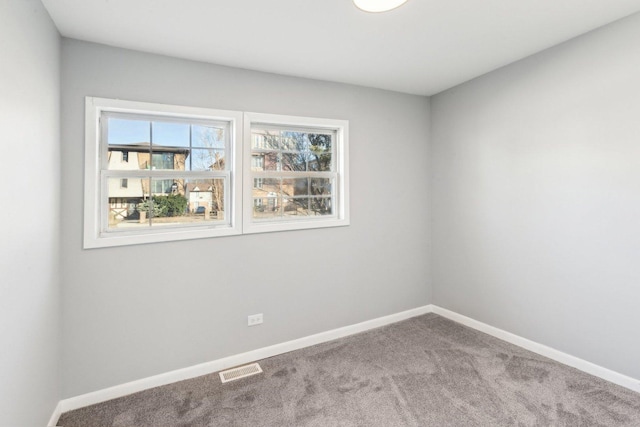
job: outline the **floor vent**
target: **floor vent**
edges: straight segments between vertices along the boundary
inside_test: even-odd
[[[258,363],[254,363],[242,366],[219,372],[220,378],[222,383],[230,382],[235,380],[253,375],[263,372],[261,368]]]

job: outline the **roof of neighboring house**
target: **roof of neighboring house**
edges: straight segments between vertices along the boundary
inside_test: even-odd
[[[187,192],[205,191],[212,191],[213,187],[212,184],[202,183],[188,183],[184,186],[187,188],[185,188]]]
[[[108,151],[122,151],[135,152],[148,153],[151,149],[151,144],[148,142],[137,142],[139,143],[123,144],[108,144]],[[187,147],[177,147],[157,145],[153,145],[153,152],[158,153],[165,153],[184,154],[188,156],[191,150]]]

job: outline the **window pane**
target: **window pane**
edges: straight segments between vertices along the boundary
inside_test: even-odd
[[[308,160],[308,167],[310,171],[333,171],[332,160],[332,156],[330,152],[323,152],[319,150],[310,152]]]
[[[153,150],[150,161],[152,170],[187,170],[187,159],[189,155],[189,149],[177,149],[171,148],[153,147]]]
[[[284,129],[280,130],[252,128],[252,149],[258,149],[288,151],[309,151],[312,146],[312,141],[311,136],[315,137],[313,141],[316,145],[320,142],[317,134],[310,134],[306,132],[297,131]],[[325,139],[327,138],[331,139],[332,135],[324,135]]]
[[[218,178],[216,179],[207,179],[189,180],[186,186],[186,196],[188,203],[188,211],[191,215],[195,215],[197,220],[221,220],[225,219],[224,190],[225,179]]]
[[[251,159],[251,170],[254,171],[262,171],[264,170],[265,158],[265,154],[263,153],[253,153]]]
[[[174,153],[153,153],[151,157],[151,165],[152,165],[151,169],[156,170],[162,170],[166,169],[173,170],[174,168]]]
[[[251,169],[254,170],[273,171],[277,171],[281,170],[280,157],[279,153],[275,152],[265,152],[263,153],[258,153],[257,158],[262,157],[262,160],[257,160],[257,165],[262,165],[262,169]],[[257,157],[252,155],[252,158]]]
[[[172,179],[153,179],[151,182],[151,190],[153,195],[165,195],[173,193],[177,191],[178,185],[179,184]]]
[[[125,178],[109,178],[108,183],[108,197],[111,198],[141,199],[145,195],[145,191],[148,186],[148,178],[143,178],[127,177]]]
[[[280,211],[280,207],[279,198],[276,196],[272,197],[263,197],[253,198],[253,219],[272,219],[281,216]]]
[[[311,154],[309,158],[309,170],[318,171],[333,171],[333,155],[332,157],[334,135],[329,133],[315,133],[313,134],[308,134],[309,142],[309,150]]]
[[[173,147],[190,147],[190,125],[186,123],[180,123],[159,121],[161,122],[152,122],[152,142],[154,146]]]
[[[299,152],[297,153],[282,153],[282,166],[281,170],[286,171],[306,171],[307,167],[307,161],[308,153]]]
[[[195,147],[225,149],[225,128],[221,127],[208,126],[192,125],[192,146]]]
[[[130,145],[147,143],[147,147],[150,141],[150,122],[147,120],[125,119],[109,117],[107,118],[108,124],[108,130],[107,141],[108,145]]]
[[[280,141],[280,149],[290,151],[304,151],[308,144],[308,140],[304,133],[296,132],[281,132]]]
[[[253,218],[271,218],[280,216],[280,211],[281,199],[280,194],[281,180],[278,178],[263,178],[259,183],[261,186],[254,185],[253,191]]]
[[[145,191],[148,187],[150,181],[146,178],[140,178],[129,177],[125,178],[109,178],[107,182],[108,230],[122,230],[149,227],[149,221],[147,215],[140,216],[138,206],[145,195]]]
[[[310,183],[310,194],[316,196],[321,195],[328,196],[332,194],[332,179],[328,178],[311,178]]]
[[[310,199],[310,215],[332,215],[334,214],[332,206],[332,199],[329,197],[314,197]]]
[[[282,182],[282,192],[284,196],[300,196],[309,194],[308,183],[308,178],[285,178]]]
[[[263,178],[261,182],[262,186],[258,187],[257,186],[253,188],[253,197],[275,197],[280,191],[280,186],[281,180],[278,178]]]
[[[223,149],[192,149],[191,156],[188,160],[187,165],[187,170],[197,171],[214,170],[225,170],[226,166],[225,153]]]
[[[135,170],[148,169],[149,159],[150,159],[148,147],[140,152],[141,148],[134,145],[125,145],[121,146],[113,145],[108,146],[107,159],[107,169],[112,170]]]
[[[252,148],[257,149],[262,149],[269,150],[276,149],[276,150],[280,149],[279,134],[278,132],[272,132],[264,130],[256,130],[252,132],[251,140],[252,144]]]
[[[308,216],[309,199],[305,197],[303,198],[283,198],[283,212],[284,216]]]
[[[107,169],[112,170],[134,170],[145,169],[149,159],[151,123],[147,120],[124,119],[109,117],[107,115],[106,119],[108,123],[107,130]]]

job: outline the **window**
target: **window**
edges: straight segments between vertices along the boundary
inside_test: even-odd
[[[347,121],[237,112],[86,97],[86,143],[84,248],[92,248],[252,233],[348,225],[348,125]]]
[[[349,221],[348,214],[347,132],[348,125],[347,121],[307,118],[251,113],[247,113],[244,120],[245,160],[250,162],[244,170],[245,182],[254,184],[244,188],[244,199],[243,232],[247,233],[347,225]]]
[[[236,234],[241,232],[241,209],[234,196],[242,191],[237,174],[240,169],[239,137],[241,113],[214,110],[94,98],[87,98],[87,115],[85,221],[85,248],[99,247]],[[197,208],[204,205],[210,207],[206,215],[195,215]]]
[[[263,155],[259,153],[252,153],[251,162],[251,166],[252,170],[256,170],[260,171],[264,170],[264,155]]]

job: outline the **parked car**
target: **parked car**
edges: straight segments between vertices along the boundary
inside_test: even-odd
[[[195,214],[205,214],[205,210],[206,210],[205,206],[198,206],[196,209]]]

